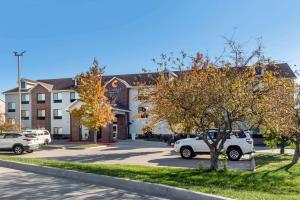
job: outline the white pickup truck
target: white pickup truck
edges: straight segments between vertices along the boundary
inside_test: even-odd
[[[247,131],[235,130],[231,132],[230,137],[225,141],[224,145],[224,149],[227,155],[229,160],[236,161],[240,159],[244,154],[249,154],[253,152],[254,152],[253,140],[250,135],[250,131]],[[176,152],[180,153],[181,157],[185,159],[189,159],[194,157],[198,154],[210,154],[210,151],[208,146],[203,139],[201,133],[198,137],[192,138],[182,139],[175,142],[174,148],[175,152]],[[214,129],[209,131],[209,133],[212,137],[216,137],[216,129],[215,131]]]

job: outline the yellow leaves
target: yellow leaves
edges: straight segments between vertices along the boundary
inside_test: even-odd
[[[79,121],[79,123],[87,127],[91,130],[96,130],[100,128],[105,126],[113,121],[114,115],[111,107],[105,95],[106,90],[102,83],[103,68],[99,68],[98,66],[93,66],[89,71],[85,73],[81,73],[77,78],[79,85],[75,90],[79,95],[80,99],[84,104],[78,109],[71,110],[71,115]]]
[[[274,104],[273,100],[278,98],[282,94],[287,94],[287,90],[291,91],[290,88],[293,88],[288,81],[279,79],[272,73],[266,72],[260,77],[255,76],[255,66],[251,67],[239,68],[226,67],[219,69],[212,65],[204,68],[200,66],[193,68],[188,71],[181,71],[178,78],[170,80],[163,76],[160,77],[150,95],[148,96],[153,105],[150,111],[150,115],[153,116],[155,121],[166,120],[171,124],[184,130],[190,129],[198,131],[200,127],[204,127],[208,128],[212,124],[223,124],[227,121],[245,121],[251,124],[259,124],[262,119],[277,114],[271,109]],[[282,99],[281,104],[286,100]],[[279,85],[283,87],[280,89]]]

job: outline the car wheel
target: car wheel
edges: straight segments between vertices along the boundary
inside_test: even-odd
[[[227,151],[227,155],[229,160],[233,161],[237,161],[240,160],[241,156],[242,158],[242,150],[241,152],[240,148],[236,147],[231,147],[233,148],[229,148]]]
[[[182,147],[180,151],[181,157],[185,159],[191,159],[193,157],[194,153],[191,147]]]
[[[33,150],[27,150],[29,151],[25,151],[28,153],[33,153]]]
[[[49,140],[47,138],[44,143],[44,145],[48,145],[49,144]]]
[[[23,146],[19,145],[15,145],[17,146],[14,146],[13,150],[16,155],[21,155],[24,151]]]

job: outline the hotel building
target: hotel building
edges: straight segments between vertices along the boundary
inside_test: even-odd
[[[77,101],[78,97],[74,90],[76,86],[76,82],[74,78],[62,78],[60,79],[52,79],[36,80],[22,79],[21,84],[21,111],[22,125],[23,129],[36,129],[41,128],[46,129],[53,134],[69,135],[70,139],[75,141],[81,140],[94,139],[89,137],[89,130],[85,127],[78,124],[70,115],[69,110],[80,106],[81,101]],[[139,96],[143,91],[143,86],[152,86],[159,73],[143,73],[141,74],[128,74],[103,77],[103,83],[107,89],[106,95],[109,99],[116,117],[114,122],[106,127],[98,131],[98,139],[105,142],[121,139],[126,139],[133,135],[143,134],[143,130],[149,122],[149,116],[145,115],[141,118],[136,118],[139,112],[143,112],[147,111],[147,107],[139,100]],[[11,120],[19,121],[18,88],[16,88],[3,92],[5,96],[6,117]],[[281,77],[295,78],[295,75],[287,63],[277,64]],[[162,123],[151,132],[154,134],[173,134],[168,126]],[[178,76],[177,72],[167,71],[169,78],[175,78]]]

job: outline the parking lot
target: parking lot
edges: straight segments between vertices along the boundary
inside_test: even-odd
[[[165,143],[139,140],[134,141],[130,140],[123,140],[116,144],[109,146],[104,146],[82,150],[60,149],[55,149],[49,148],[37,151],[33,153],[21,155],[23,157],[29,157],[55,159],[69,161],[86,162],[104,164],[127,164],[136,165],[159,166],[194,168],[205,167],[209,166],[209,155],[204,155],[198,156],[191,160],[182,159],[179,154],[173,151],[172,147],[166,145]],[[234,169],[246,169],[250,168],[249,156],[245,156],[239,161],[228,161],[228,167]],[[64,145],[69,146],[75,143],[58,143],[62,146]]]

